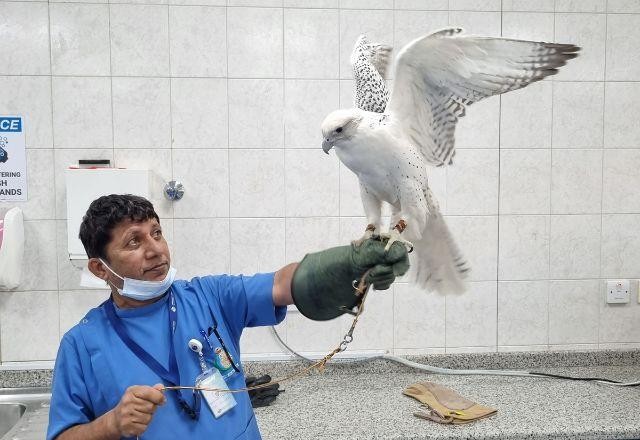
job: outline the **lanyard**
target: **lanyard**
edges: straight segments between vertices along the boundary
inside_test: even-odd
[[[180,379],[173,341],[173,336],[175,332],[177,324],[177,309],[173,292],[169,289],[169,317],[170,333],[172,337],[169,346],[169,371],[165,368],[144,349],[130,338],[121,320],[117,315],[115,311],[115,307],[112,299],[105,302],[105,310],[108,319],[121,340],[139,359],[161,378],[171,386],[176,386],[180,384]],[[193,408],[187,404],[181,395],[179,390],[177,394],[178,401],[181,407],[192,419],[197,420],[199,414],[200,400],[198,392],[194,390],[193,401]]]

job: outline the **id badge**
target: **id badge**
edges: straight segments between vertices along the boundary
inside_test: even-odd
[[[232,393],[226,392],[209,391],[201,390],[202,395],[216,418],[220,417],[237,404],[237,403]],[[196,386],[201,387],[221,389],[229,389],[221,374],[217,368],[210,368],[196,378]]]

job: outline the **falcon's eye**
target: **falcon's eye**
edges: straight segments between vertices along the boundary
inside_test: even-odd
[[[340,127],[335,130],[337,133],[343,132],[341,131],[343,130],[342,127]]]

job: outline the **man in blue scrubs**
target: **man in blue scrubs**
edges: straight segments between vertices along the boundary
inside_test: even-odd
[[[354,293],[350,281],[368,270],[367,281],[379,290],[383,290],[408,269],[406,250],[396,242],[387,253],[381,241],[330,249],[306,256],[302,262],[288,264],[276,272],[244,276],[223,275],[196,277],[189,281],[174,279],[175,273],[159,219],[150,202],[140,197],[128,195],[109,195],[92,202],[82,222],[80,236],[88,256],[88,268],[112,287],[111,297],[89,313],[62,338],[54,371],[47,440],[143,438],[156,440],[171,439],[261,439],[247,392],[219,395],[232,396],[236,403],[215,412],[216,402],[209,406],[200,392],[165,390],[166,386],[182,385],[193,386],[204,367],[220,373],[220,381],[231,389],[244,388],[245,380],[240,359],[239,341],[244,327],[277,324],[284,319],[287,305],[295,303],[303,313],[313,319],[330,319],[342,313],[335,305],[345,303],[341,291],[348,292],[349,302]],[[188,347],[194,339],[201,345],[200,354]]]

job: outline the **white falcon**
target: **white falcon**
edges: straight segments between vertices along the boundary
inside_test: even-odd
[[[371,44],[361,37],[356,44],[351,60],[356,78],[356,105],[362,108],[341,109],[330,113],[322,123],[323,149],[327,154],[333,147],[339,158],[359,178],[361,195],[368,223],[363,239],[379,233],[382,201],[391,205],[391,232],[379,235],[389,237],[388,246],[394,241],[401,241],[412,247],[412,281],[425,288],[443,293],[464,291],[469,266],[455,244],[428,184],[428,165],[441,166],[451,164],[454,156],[454,130],[459,117],[465,116],[465,107],[487,97],[518,89],[553,74],[570,59],[575,58],[580,48],[574,45],[461,35],[462,28],[449,28],[416,39],[402,48],[396,59],[393,91],[382,112],[380,102],[386,102],[386,86],[379,70],[384,69],[390,48]]]

